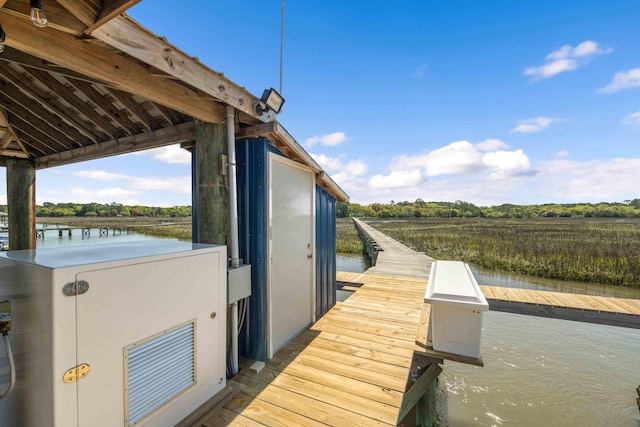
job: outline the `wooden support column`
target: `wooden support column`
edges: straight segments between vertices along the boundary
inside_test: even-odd
[[[198,122],[196,126],[195,137],[195,158],[193,174],[194,184],[194,218],[197,243],[202,243],[227,245],[229,238],[229,197],[227,167],[221,160],[227,156],[227,130],[225,125]]]
[[[31,249],[35,249],[36,242],[35,227],[35,169],[34,164],[30,160],[16,159],[7,160],[6,182],[7,184],[7,205],[9,217],[8,223],[9,235],[9,248],[12,250]]]
[[[439,364],[443,363],[444,360],[425,356],[414,352],[408,380],[407,381],[406,388],[399,411],[397,425],[400,427],[435,427],[437,423],[436,410],[436,381],[442,370]]]

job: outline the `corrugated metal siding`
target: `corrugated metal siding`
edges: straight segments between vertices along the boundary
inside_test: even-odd
[[[266,322],[267,304],[266,292],[267,216],[266,208],[267,202],[267,151],[278,152],[264,137],[259,139],[245,140],[236,142],[236,155],[238,190],[239,244],[240,256],[246,264],[251,264],[252,294],[250,298],[249,308],[239,342],[241,354],[256,360],[266,360],[267,354],[267,326]]]
[[[335,252],[336,242],[335,229],[336,231],[336,201],[328,192],[316,185],[316,297],[316,317],[320,317],[336,304],[336,254]]]
[[[236,154],[238,189],[239,241],[240,256],[246,263],[251,264],[252,290],[247,318],[240,337],[240,351],[242,355],[258,360],[265,360],[267,356],[267,327],[266,323],[267,303],[266,293],[267,215],[267,153],[271,152],[282,155],[265,137],[259,139],[243,140],[236,142]],[[316,187],[316,267],[317,271],[316,298],[316,315],[320,316],[335,304],[336,293],[335,270],[335,199],[320,187]]]
[[[128,425],[133,425],[195,383],[196,379],[195,362],[195,324],[191,322],[185,325],[141,344],[128,349],[125,360],[127,376],[127,388],[124,394],[128,409],[127,414]]]

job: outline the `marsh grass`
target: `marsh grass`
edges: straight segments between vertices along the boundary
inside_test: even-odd
[[[439,219],[391,220],[366,219],[367,223],[416,250],[438,259],[462,260],[488,269],[514,272],[542,277],[640,288],[640,219],[594,219],[590,218],[544,219],[479,219]]]
[[[336,224],[336,253],[361,254],[364,252],[364,246],[352,222],[351,218],[338,218]]]

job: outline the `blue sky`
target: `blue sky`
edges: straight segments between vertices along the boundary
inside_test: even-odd
[[[353,202],[366,203],[422,199],[438,201],[464,200],[478,204],[621,201],[640,197],[640,62],[640,4],[636,1],[596,1],[537,2],[391,1],[287,1],[285,11],[283,94],[287,101],[278,119],[350,195]],[[172,0],[144,0],[128,12],[140,23],[259,96],[264,88],[279,86],[280,1],[187,1],[179,9]],[[39,171],[37,202],[110,202],[166,206],[190,203],[190,168],[188,153],[175,147]],[[2,186],[0,201],[7,200]]]

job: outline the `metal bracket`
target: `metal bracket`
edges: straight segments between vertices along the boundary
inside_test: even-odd
[[[66,371],[64,375],[63,374],[63,379],[64,383],[72,383],[77,381],[87,376],[90,371],[90,366],[86,363],[77,366]]]
[[[85,293],[89,290],[89,286],[88,282],[83,280],[79,280],[79,281],[67,283],[63,288],[64,295],[69,296],[73,296],[80,295]]]
[[[221,175],[226,177],[229,173],[229,168],[228,155],[226,154],[220,154],[219,159],[220,176]]]

